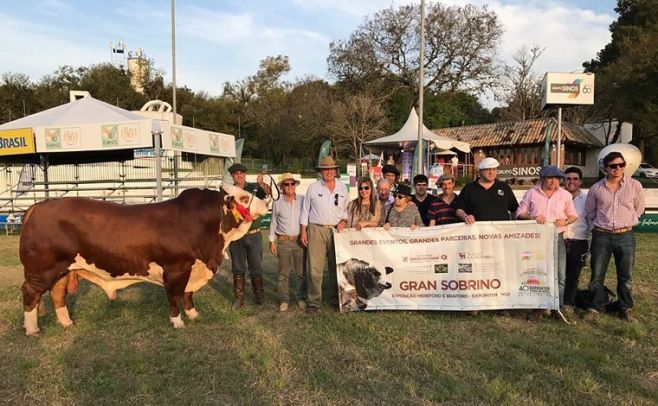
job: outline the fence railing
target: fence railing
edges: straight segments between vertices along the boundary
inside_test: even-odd
[[[154,157],[146,157],[122,162],[115,162],[50,166],[46,174],[41,167],[35,164],[19,165],[8,165],[0,168],[0,212],[20,212],[36,202],[49,198],[81,196],[122,203],[145,203],[155,201],[157,193],[156,186],[156,162]],[[209,158],[199,161],[183,160],[180,156],[172,157],[161,157],[161,167],[163,195],[165,199],[177,196],[182,189],[193,187],[204,187],[215,188],[219,186],[224,170],[223,160],[219,158]]]

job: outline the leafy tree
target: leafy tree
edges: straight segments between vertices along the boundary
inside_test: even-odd
[[[445,6],[439,3],[429,5],[425,21],[426,39],[424,63],[426,86],[437,93],[453,93],[457,91],[480,92],[493,86],[497,78],[498,66],[496,60],[497,51],[502,34],[502,28],[495,13],[486,8],[471,5],[461,6]],[[419,5],[405,5],[397,9],[391,8],[380,11],[353,32],[348,40],[333,41],[330,45],[329,70],[338,80],[358,89],[374,81],[383,81],[390,86],[407,88],[413,96],[417,94],[419,64]]]
[[[620,14],[617,20],[610,25],[612,40],[598,53],[596,58],[583,64],[587,71],[596,73],[595,103],[601,106],[601,110],[620,120],[634,123],[634,137],[646,157],[655,162],[658,158],[658,46],[658,7],[655,0],[619,0],[615,10]]]
[[[0,123],[8,122],[33,113],[38,109],[38,104],[35,98],[33,85],[27,75],[19,73],[13,73],[9,72],[2,75],[2,81],[0,84]]]

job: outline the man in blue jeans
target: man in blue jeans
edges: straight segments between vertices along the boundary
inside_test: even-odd
[[[633,227],[639,223],[639,218],[644,211],[645,203],[644,191],[640,182],[624,174],[626,162],[622,154],[618,152],[611,152],[603,158],[603,165],[606,176],[590,188],[585,205],[589,223],[592,227],[591,260],[592,275],[589,288],[592,305],[585,317],[586,320],[595,320],[600,312],[604,310],[607,295],[604,289],[604,281],[610,258],[614,255],[617,274],[617,292],[619,303],[619,317],[627,321],[634,321],[631,312],[633,301],[631,290],[631,280],[635,257],[635,241]]]
[[[241,308],[244,302],[245,280],[246,272],[250,275],[256,304],[261,305],[264,300],[264,292],[261,265],[262,265],[262,247],[261,218],[254,220],[247,234],[241,238],[230,243],[229,248],[231,259],[234,284],[234,298],[233,309],[237,310]],[[230,166],[228,170],[233,180],[234,185],[262,199],[271,194],[271,189],[264,181],[262,173],[258,175],[256,183],[246,182],[247,167],[238,162]]]

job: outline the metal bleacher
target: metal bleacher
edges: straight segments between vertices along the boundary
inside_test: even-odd
[[[17,165],[0,165],[0,215],[20,215],[33,204],[41,200],[64,197],[85,197],[124,204],[150,203],[156,201],[156,163],[154,157],[145,157],[122,162],[111,162],[87,164],[58,165],[49,167],[47,176],[37,164]],[[180,156],[165,156],[161,158],[163,199],[168,199],[176,196],[184,189],[196,187],[219,188],[224,170],[222,158],[207,158],[198,162],[182,160]]]

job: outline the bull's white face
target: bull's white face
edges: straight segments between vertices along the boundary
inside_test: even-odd
[[[240,188],[233,185],[224,184],[222,187],[228,194],[234,196],[235,201],[247,208],[254,219],[259,217],[267,213],[269,209],[268,207],[270,199],[262,200],[256,197]]]

